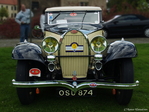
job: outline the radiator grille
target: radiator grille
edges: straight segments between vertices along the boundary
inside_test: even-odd
[[[62,41],[62,43],[60,47],[60,56],[71,56],[78,55],[80,56],[85,55],[89,55],[89,52],[88,43],[85,37],[81,32],[77,32],[76,34],[72,34],[71,32],[68,32],[64,37]],[[63,77],[66,78],[70,78],[74,77],[72,75],[75,71],[77,75],[77,78],[85,78],[87,74],[88,66],[89,62],[89,58],[87,57],[60,57],[60,63],[62,71]],[[72,45],[73,43],[77,44],[77,48],[74,50],[72,49]]]

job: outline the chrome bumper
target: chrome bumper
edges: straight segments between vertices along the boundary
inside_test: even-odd
[[[134,83],[115,83],[99,82],[85,82],[77,84],[77,82],[74,83],[74,81],[72,84],[66,81],[54,80],[56,81],[30,81],[32,82],[28,81],[15,81],[13,78],[12,83],[14,87],[24,88],[43,87],[55,87],[59,86],[60,87],[64,87],[69,89],[75,92],[81,89],[88,88],[101,88],[116,89],[133,89],[135,87],[139,86],[139,81],[137,81]]]

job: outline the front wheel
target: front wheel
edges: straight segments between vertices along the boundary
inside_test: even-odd
[[[133,83],[134,81],[134,75],[133,66],[132,59],[120,59],[117,64],[118,65],[116,71],[117,69],[117,73],[118,79],[116,82],[123,83]],[[132,89],[128,90],[117,89],[116,92],[116,98],[117,102],[121,105],[126,105],[130,102],[133,92],[133,90]]]
[[[146,28],[144,31],[144,35],[147,37],[149,37],[149,28]]]
[[[35,88],[17,88],[17,91],[18,97],[21,103],[24,105],[30,104],[34,99],[35,95]],[[29,72],[30,66],[28,61],[18,61],[17,65],[16,76],[16,81],[29,81]]]

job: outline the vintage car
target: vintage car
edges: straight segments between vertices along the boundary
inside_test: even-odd
[[[38,94],[41,87],[50,87],[61,88],[57,90],[57,91],[60,96],[83,96],[87,95],[90,96],[94,95],[94,89],[104,88],[111,89],[113,93],[116,97],[117,102],[120,104],[125,105],[129,103],[133,92],[134,87],[139,86],[139,81],[134,82],[134,74],[132,58],[137,57],[137,52],[136,48],[134,44],[123,39],[110,43],[109,44],[104,36],[104,32],[102,29],[102,11],[100,7],[82,6],[72,6],[70,7],[57,7],[47,8],[45,12],[45,37],[40,45],[28,42],[23,42],[16,45],[12,52],[12,58],[17,60],[16,78],[12,80],[13,86],[17,88],[17,92],[19,99],[22,104],[28,104],[32,102],[34,98],[35,94]],[[40,29],[40,26],[35,26],[35,29]]]

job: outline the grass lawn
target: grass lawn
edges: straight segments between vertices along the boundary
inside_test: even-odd
[[[16,88],[12,87],[11,80],[16,77],[15,76],[16,65],[16,61],[11,59],[11,52],[13,48],[12,47],[6,48],[0,48],[0,112],[113,112],[118,112],[129,111],[132,109],[131,111],[137,111],[139,109],[144,109],[144,111],[149,111],[149,58],[149,44],[136,44],[136,45],[138,52],[138,57],[133,59],[134,64],[135,76],[135,80],[139,80],[140,82],[140,86],[134,89],[133,97],[132,98],[130,103],[126,106],[122,106],[118,104],[117,103],[114,97],[111,93],[111,90],[101,89],[97,90],[98,96],[94,97],[67,97],[69,98],[63,97],[57,97],[55,94],[54,88],[46,88],[41,90],[41,94],[37,95],[37,97],[35,101],[31,104],[26,106],[25,105],[21,105],[19,101],[16,92]]]

